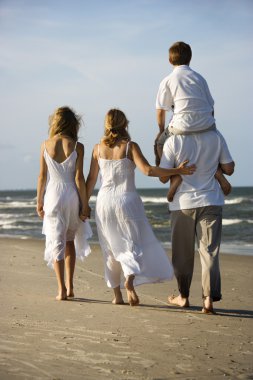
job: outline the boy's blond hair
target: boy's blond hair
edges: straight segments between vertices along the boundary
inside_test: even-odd
[[[190,45],[187,44],[181,41],[174,43],[169,49],[169,60],[171,64],[175,66],[182,65],[189,65],[190,62],[192,57],[192,53]]]
[[[117,141],[120,140],[130,140],[130,136],[127,130],[129,121],[127,119],[125,115],[121,110],[117,109],[110,109],[106,115],[105,120],[104,132],[104,136],[102,140],[105,144],[106,145],[110,147],[114,146]]]
[[[81,117],[74,112],[70,107],[66,106],[58,108],[57,108],[54,112],[49,118],[49,137],[51,138],[58,134],[61,135],[65,135],[71,138],[76,141],[78,140],[78,132],[80,127],[81,121]]]

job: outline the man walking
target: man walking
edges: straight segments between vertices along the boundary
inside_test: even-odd
[[[203,313],[214,313],[213,302],[221,300],[221,284],[219,264],[219,252],[221,239],[222,219],[222,207],[224,203],[224,196],[219,184],[215,177],[218,165],[224,174],[231,175],[234,170],[234,163],[231,156],[224,138],[218,131],[212,130],[204,132],[185,135],[174,135],[167,139],[164,145],[160,168],[172,168],[185,160],[189,160],[189,164],[195,164],[197,168],[195,173],[191,176],[182,176],[182,182],[179,186],[172,202],[168,203],[171,213],[172,239],[172,261],[178,285],[179,295],[167,297],[170,303],[182,307],[189,307],[189,296],[194,264],[195,240],[196,239],[200,256],[202,272],[202,281]],[[167,182],[169,178],[160,178],[163,183]]]

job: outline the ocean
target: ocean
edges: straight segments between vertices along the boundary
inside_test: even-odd
[[[234,187],[231,194],[226,197],[223,212],[223,219],[222,242],[221,251],[225,253],[233,253],[243,255],[253,255],[253,187]],[[26,239],[32,238],[45,239],[41,233],[42,223],[36,213],[36,190],[20,190],[18,191],[0,191],[0,237],[8,237]],[[137,189],[143,201],[147,216],[151,224],[155,234],[165,247],[171,247],[171,234],[170,219],[167,206],[166,197],[166,189]],[[98,243],[98,240],[94,218],[94,212],[92,212],[90,223],[93,231],[93,235],[91,242]],[[93,211],[95,206],[96,194],[91,199],[91,206]]]

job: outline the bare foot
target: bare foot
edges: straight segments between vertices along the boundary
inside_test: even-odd
[[[120,286],[116,286],[118,287],[113,288],[114,294],[114,299],[112,300],[112,304],[117,305],[123,305],[124,303],[124,302],[121,291]]]
[[[56,297],[57,302],[58,301],[67,300],[67,295],[66,291],[60,291]]]
[[[179,175],[175,175],[177,176],[172,176],[170,179],[170,187],[167,196],[167,200],[170,202],[172,202],[177,189],[180,184],[181,184],[182,180],[181,176]]]
[[[212,298],[208,297],[204,297],[202,313],[207,314],[216,314],[213,308],[213,303]]]
[[[188,308],[190,306],[189,301],[189,299],[188,298],[184,298],[180,295],[176,296],[173,295],[168,297],[168,302],[171,304],[182,307],[183,308]]]
[[[127,277],[124,286],[125,284],[125,286],[127,293],[128,303],[129,301],[130,306],[135,306],[139,305],[139,299],[137,293],[136,293],[133,285],[133,281],[135,276],[133,275],[131,275]]]
[[[232,188],[231,184],[229,182],[223,174],[220,168],[216,172],[215,177],[219,183],[222,190],[225,196],[229,194],[231,192]]]
[[[118,299],[116,299],[116,297],[112,300],[112,304],[117,305],[124,305],[125,303],[123,299],[124,298]]]
[[[67,297],[71,298],[74,297],[74,293],[73,288],[71,289],[67,289]]]

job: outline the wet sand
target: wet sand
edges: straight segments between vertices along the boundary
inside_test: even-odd
[[[144,285],[136,288],[140,298],[141,305],[137,307],[126,305],[115,306],[111,304],[112,292],[106,287],[103,277],[103,264],[99,246],[92,246],[92,254],[83,262],[77,262],[75,277],[75,299],[59,302],[55,301],[57,289],[54,271],[48,269],[43,259],[44,242],[36,240],[0,239],[1,261],[0,326],[0,379],[47,379],[62,380],[89,379],[142,380],[193,379],[253,379],[253,323],[252,287],[253,257],[221,254],[221,263],[223,300],[215,304],[217,315],[205,315],[201,313],[202,306],[200,280],[200,267],[198,254],[196,254],[195,269],[190,298],[191,305],[190,309],[182,309],[166,304],[167,295],[172,293],[176,293],[176,281],[153,285]],[[124,300],[128,301],[124,291]]]

